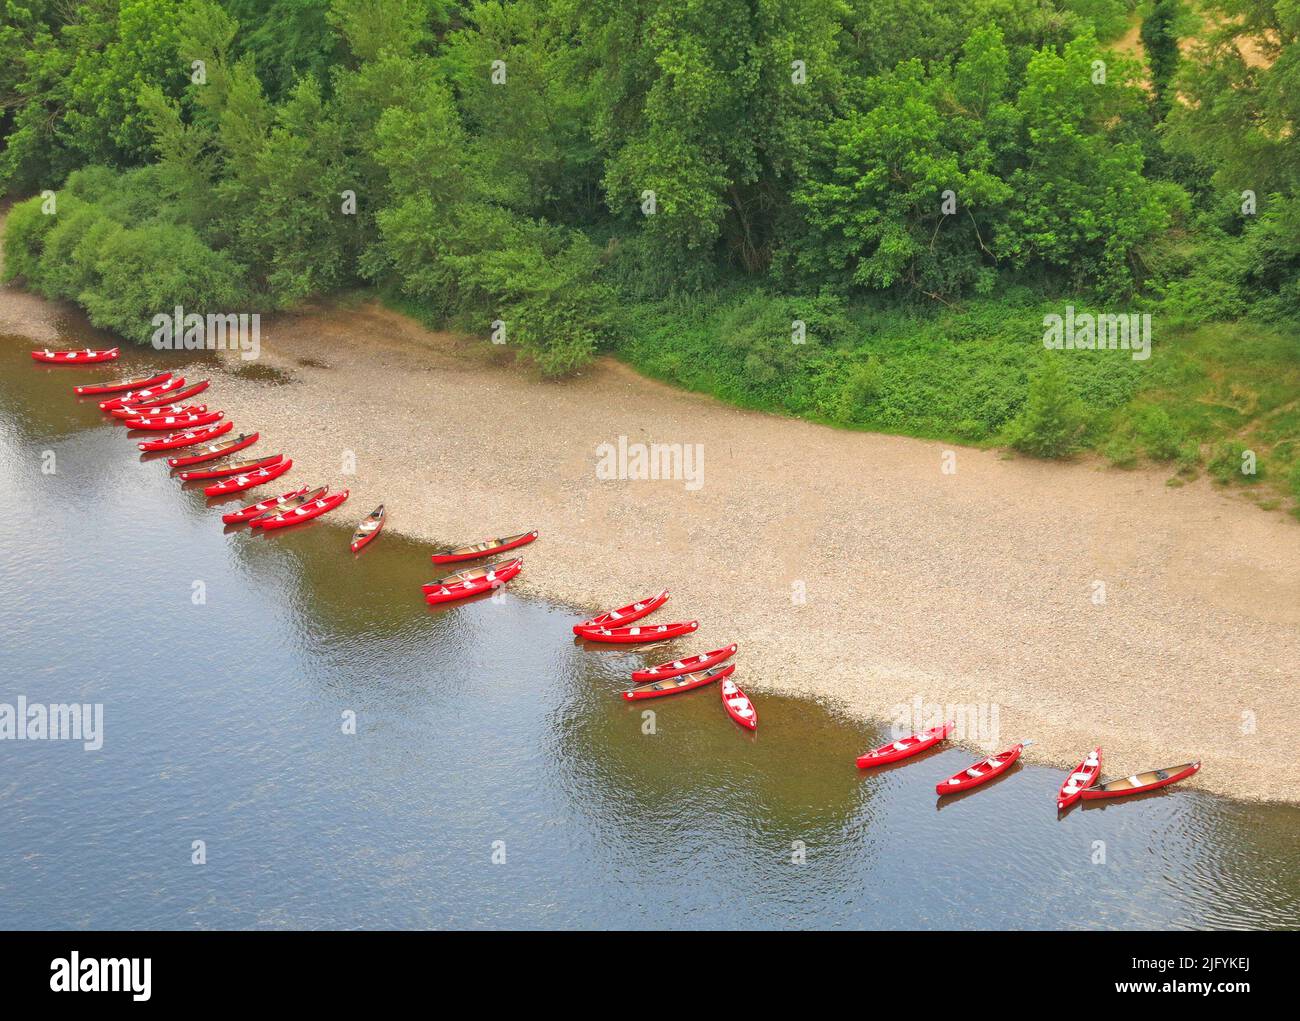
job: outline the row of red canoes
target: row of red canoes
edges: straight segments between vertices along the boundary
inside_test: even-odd
[[[1133,775],[1122,779],[1099,784],[1103,750],[1099,747],[1088,754],[1079,765],[1066,776],[1057,795],[1057,810],[1065,810],[1081,799],[1088,800],[1120,797],[1152,791],[1177,782],[1197,772],[1201,766],[1199,761]],[[949,722],[941,726],[917,733],[882,746],[859,757],[856,764],[863,769],[877,767],[912,757],[934,747],[948,738],[955,728],[955,723]],[[1019,758],[1029,741],[1015,745],[1003,752],[980,760],[935,785],[940,796],[961,792],[980,785],[1006,772]]]
[[[433,605],[461,600],[499,589],[520,573],[524,564],[522,557],[512,557],[446,575],[423,585],[422,590],[426,603]],[[446,548],[431,554],[432,563],[441,565],[466,562],[492,556],[530,544],[538,538],[538,531],[533,531],[490,539],[462,546]]]
[[[734,680],[735,663],[722,664],[736,654],[738,646],[734,643],[724,647],[633,671],[631,677],[634,687],[620,692],[623,700],[632,701],[662,697],[694,690],[719,681],[723,707],[734,722],[750,730],[756,730],[758,721],[755,707]],[[669,593],[664,589],[657,594],[600,614],[573,626],[574,634],[587,641],[611,644],[641,644],[669,640],[693,633],[700,626],[697,620],[648,625],[643,619],[667,603]]]
[[[184,378],[164,373],[73,387],[77,395],[118,394],[99,403],[100,408],[133,429],[171,432],[166,438],[139,442],[141,452],[181,449],[207,444],[195,452],[166,459],[181,481],[219,480],[203,489],[208,497],[226,496],[263,485],[286,473],[294,463],[280,454],[195,468],[250,447],[260,438],[257,432],[211,443],[234,429],[222,412],[187,402],[209,388],[207,379],[187,386]],[[724,709],[736,723],[754,731],[757,726],[756,709],[733,679],[736,663],[726,663],[738,650],[734,644],[632,672],[633,687],[621,693],[626,701],[649,699],[695,690],[719,680]],[[637,623],[665,604],[668,590],[573,625],[574,633],[590,642],[639,645],[675,639],[698,630],[698,620],[653,624]],[[1191,776],[1201,768],[1199,760],[1099,784],[1102,750],[1098,746],[1066,777],[1056,797],[1059,811],[1078,801],[1119,797],[1156,790]],[[251,528],[274,529],[309,520],[336,508],[348,499],[349,490],[329,494],[328,487],[302,487],[222,515],[226,524],[249,524]],[[461,571],[422,586],[427,603],[435,604],[467,598],[503,586],[522,570],[523,559],[516,557]],[[1028,741],[977,762],[935,785],[939,796],[970,790],[1006,772],[1019,759]],[[856,759],[860,768],[876,767],[918,755],[946,740],[955,728],[952,722],[887,744]],[[536,530],[432,553],[433,564],[460,563],[495,555],[529,544],[537,538]],[[30,352],[35,361],[52,364],[96,364],[117,359],[119,348],[100,350]],[[355,528],[349,547],[355,553],[377,537],[387,517],[381,504]]]
[[[237,494],[272,482],[292,469],[293,461],[280,454],[211,464],[256,444],[260,435],[256,432],[214,442],[234,429],[223,413],[191,401],[210,387],[208,379],[189,384],[184,377],[163,371],[154,374],[75,386],[77,396],[112,395],[99,402],[100,409],[131,429],[169,433],[166,437],[138,442],[139,450],[147,453],[200,447],[166,460],[180,482],[209,481],[203,490],[206,497],[217,498]],[[329,494],[327,486],[311,491],[303,487],[223,515],[222,522],[271,530],[307,521],[331,511],[348,499],[348,489]],[[91,364],[115,360],[120,352],[117,348],[101,351],[34,351],[31,356],[39,362],[64,365]],[[357,526],[349,546],[355,552],[374,539],[383,527],[385,513],[382,504]]]

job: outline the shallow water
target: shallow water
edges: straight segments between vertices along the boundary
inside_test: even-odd
[[[435,574],[425,548],[387,532],[356,558],[347,551],[348,528],[371,508],[348,505],[331,518],[267,537],[224,528],[199,491],[182,491],[158,462],[143,462],[121,428],[69,393],[73,381],[113,377],[162,360],[134,353],[111,367],[41,368],[27,358],[30,342],[0,338],[0,702],[102,702],[105,742],[97,752],[70,742],[0,741],[0,926],[15,927],[1192,927],[1300,926],[1300,809],[1231,802],[1186,788],[1055,814],[1058,770],[1021,766],[984,788],[937,805],[933,784],[973,760],[972,750],[949,746],[901,766],[863,775],[852,759],[890,735],[834,715],[812,702],[755,693],[761,731],[745,734],[724,716],[715,687],[641,706],[614,698],[630,668],[694,649],[688,644],[641,653],[592,648],[573,641],[574,610],[510,594],[434,611],[423,606],[418,585]],[[655,710],[656,733],[642,733],[642,709]],[[205,842],[206,864],[191,863],[193,841]],[[57,472],[42,474],[43,452],[53,451]],[[343,734],[344,712],[356,713],[356,734]],[[219,407],[219,378],[205,399]]]

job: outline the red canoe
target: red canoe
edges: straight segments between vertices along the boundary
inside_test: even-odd
[[[605,627],[611,625],[626,624],[644,617],[663,605],[667,601],[669,593],[666,589],[657,595],[614,610],[607,611],[579,624],[573,626],[573,633],[579,634],[588,629]]]
[[[75,394],[80,395],[103,394],[137,390],[155,385],[171,378],[171,372],[163,371],[148,377],[127,378],[100,383],[77,386],[73,388]]]
[[[351,552],[356,553],[376,537],[382,529],[386,519],[384,507],[382,503],[356,527],[350,543]]]
[[[422,586],[427,603],[434,604],[466,598],[492,590],[506,583],[519,573],[523,565],[523,558],[512,558],[449,575]]]
[[[921,753],[946,739],[955,728],[955,722],[948,722],[941,726],[911,735],[898,741],[882,746],[857,758],[856,762],[859,768],[869,768],[894,762]]]
[[[728,678],[723,681],[721,688],[722,703],[727,712],[736,723],[751,730],[756,730],[758,721],[755,708],[745,694],[735,683],[732,679]]]
[[[158,395],[146,400],[118,398],[111,401],[101,402],[100,408],[107,411],[115,411],[127,404],[140,409],[150,409],[165,404],[179,404],[187,402],[191,398],[207,390],[210,385],[209,381],[204,380],[181,389],[162,392]],[[146,410],[142,413],[150,413]]]
[[[431,555],[432,562],[436,564],[446,564],[472,560],[510,550],[529,544],[537,538],[539,532],[535,530],[528,533],[523,533],[506,537],[486,540],[475,544],[449,549]]]
[[[324,496],[291,510],[271,516],[256,519],[255,526],[267,530],[277,529],[313,519],[334,509],[347,500],[350,490],[345,490]]]
[[[1025,745],[1021,743],[997,755],[978,761],[968,768],[937,784],[936,790],[939,795],[951,794],[977,786],[1005,772],[1020,756]]]
[[[203,413],[182,415],[144,416],[124,420],[125,424],[132,429],[161,431],[170,429],[198,427],[216,422],[224,417],[224,411],[209,411]]]
[[[1095,784],[1101,770],[1102,749],[1098,746],[1067,777],[1063,783],[1058,794],[1058,810],[1064,810],[1079,799],[1085,789]]]
[[[635,683],[643,683],[676,676],[686,673],[706,669],[730,658],[737,650],[738,646],[733,644],[723,648],[643,669],[635,671],[630,676]]]
[[[226,524],[236,524],[251,520],[268,513],[277,513],[295,508],[303,503],[323,495],[326,491],[323,486],[309,495],[305,485],[297,490],[288,492],[276,497],[271,497],[240,509],[223,515],[221,520]]]
[[[162,415],[174,416],[205,413],[208,409],[206,404],[166,404],[141,407],[132,405],[109,410],[109,414],[120,421],[148,416],[155,417]]]
[[[595,642],[622,644],[632,644],[656,642],[675,638],[694,632],[699,627],[699,621],[692,621],[657,624],[635,625],[616,628],[603,628],[580,631],[580,638]]]
[[[1088,788],[1082,791],[1082,798],[1086,800],[1120,797],[1151,791],[1170,785],[1191,776],[1199,770],[1201,763],[1198,761],[1162,769],[1154,770]]]
[[[120,352],[119,348],[115,347],[110,349],[95,350],[87,349],[72,351],[67,350],[53,351],[47,349],[31,352],[32,358],[39,362],[55,364],[89,364],[113,361],[117,359]]]
[[[621,697],[625,700],[638,700],[665,696],[698,688],[728,676],[734,671],[736,664],[730,663],[726,665],[677,676],[621,692]]]
[[[231,476],[247,474],[279,464],[283,459],[282,453],[258,459],[256,458],[237,462],[194,469],[180,472],[177,476],[179,480],[185,482],[209,479],[227,478]]]
[[[175,400],[174,394],[186,383],[184,377],[172,377],[168,375],[162,382],[139,389],[129,391],[116,397],[99,402],[99,409],[110,412],[126,405],[161,400],[168,404]]]
[[[251,434],[242,434],[238,437],[207,445],[197,452],[192,454],[168,458],[167,463],[171,468],[184,467],[219,458],[246,448],[257,442],[260,434],[255,432]],[[228,430],[233,423],[226,423],[224,428]]]
[[[137,444],[141,451],[148,452],[182,448],[205,442],[233,430],[233,422],[226,421],[218,425],[207,428],[177,432],[161,439],[142,441]]]
[[[292,459],[287,459],[252,472],[231,477],[204,488],[204,494],[208,497],[217,497],[244,491],[274,480],[288,471],[293,465]]]

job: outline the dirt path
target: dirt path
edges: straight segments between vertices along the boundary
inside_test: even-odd
[[[760,701],[764,690],[808,693],[855,715],[891,719],[907,704],[997,706],[1000,746],[1034,736],[1031,759],[1070,765],[1101,743],[1111,776],[1202,758],[1199,786],[1239,796],[1300,802],[1300,768],[1292,747],[1300,727],[1300,526],[1222,495],[1202,483],[1171,491],[1163,474],[1047,464],[912,439],[846,432],[732,408],[650,382],[609,359],[566,384],[543,383],[500,363],[500,349],[429,332],[374,305],[283,317],[263,324],[263,364],[286,370],[296,382],[284,387],[232,376],[212,388],[236,423],[261,429],[266,449],[292,453],[297,479],[351,487],[349,522],[382,500],[391,511],[390,527],[435,542],[540,528],[516,589],[602,609],[668,586],[670,618],[700,617],[700,636],[678,647],[696,651],[738,640],[745,684]],[[692,492],[683,481],[600,480],[597,446],[630,442],[704,445],[703,486]],[[58,307],[12,289],[0,290],[0,331],[54,341]],[[356,476],[341,473],[349,451],[356,455]],[[956,473],[941,470],[950,451]]]

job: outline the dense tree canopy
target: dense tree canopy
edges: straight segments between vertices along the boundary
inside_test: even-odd
[[[1197,24],[1179,0],[1155,0],[1141,11],[1145,56],[1110,48],[1130,23],[1126,0],[358,0],[8,0],[0,33],[0,186],[17,195],[60,186],[80,166],[122,177],[97,193],[81,179],[76,230],[50,238],[76,266],[50,271],[49,290],[75,297],[108,293],[85,239],[142,231],[141,259],[164,250],[150,230],[187,252],[212,253],[248,302],[275,309],[342,288],[373,284],[437,318],[485,333],[501,322],[509,340],[553,373],[575,368],[618,334],[621,304],[743,281],[762,293],[947,305],[1013,285],[1160,300],[1203,315],[1293,315],[1300,307],[1300,157],[1293,138],[1300,97],[1300,9],[1293,0],[1206,0],[1206,27],[1180,59],[1178,41]]]

